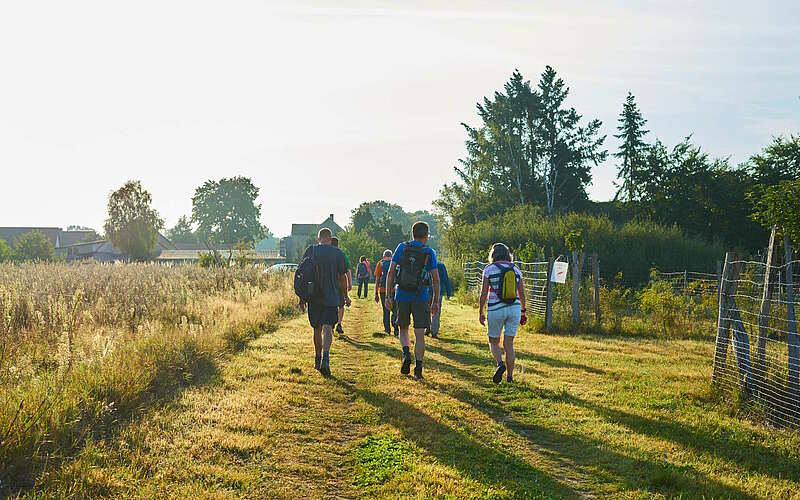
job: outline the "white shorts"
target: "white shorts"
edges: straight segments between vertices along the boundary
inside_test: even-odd
[[[517,304],[505,306],[495,310],[491,310],[487,311],[487,321],[488,337],[498,339],[503,334],[508,337],[515,337],[521,320],[521,306],[518,302]]]

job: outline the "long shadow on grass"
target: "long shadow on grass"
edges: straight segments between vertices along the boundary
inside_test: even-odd
[[[439,339],[443,344],[466,345],[487,351],[485,356],[481,356],[439,348],[435,345],[430,345],[429,349],[457,362],[468,365],[477,365],[491,363],[491,357],[488,351],[488,342],[485,344],[473,341],[454,339]],[[516,349],[517,359],[530,360],[555,368],[560,368],[580,370],[597,375],[604,375],[606,372],[604,370],[587,365],[568,361],[537,354],[533,354],[523,350]]]
[[[688,466],[677,466],[665,461],[628,456],[614,450],[601,440],[568,435],[548,428],[507,419],[508,411],[501,407],[501,403],[485,396],[485,391],[492,387],[487,380],[476,379],[477,392],[460,389],[445,390],[449,395],[488,415],[496,421],[503,421],[507,427],[527,441],[535,448],[557,462],[580,467],[591,471],[599,468],[623,482],[628,489],[640,488],[670,496],[688,492],[695,496],[710,495],[723,498],[755,498],[746,492],[709,478]],[[444,462],[479,480],[487,473],[485,465],[477,464],[477,471],[466,469],[462,460],[475,462],[469,451],[462,448],[449,449],[449,442],[429,442],[409,431],[418,424],[425,426],[434,425],[434,431],[464,435],[447,427],[408,405],[368,391],[360,391],[345,383],[349,389],[384,410],[384,418],[403,431],[406,436]],[[579,405],[584,402],[566,393],[555,392],[547,389],[532,389],[523,384],[518,384],[510,388],[510,396],[522,401],[534,399],[558,401]],[[382,344],[370,343],[351,343],[356,348],[374,350],[392,357],[398,356],[396,351]],[[449,371],[458,377],[475,378],[460,368],[435,362],[435,367],[443,371]],[[397,411],[412,411],[412,417],[405,417]],[[678,433],[684,429],[680,424],[672,424]],[[424,415],[425,422],[417,422],[418,414]],[[519,458],[515,458],[516,462],[529,466]],[[561,488],[566,488],[560,483],[556,483]],[[536,474],[544,474],[536,469]],[[512,466],[509,470],[514,475]]]
[[[505,489],[520,497],[576,497],[577,492],[554,480],[544,472],[535,468],[516,455],[497,449],[486,446],[472,439],[467,435],[443,424],[415,407],[384,394],[364,389],[360,389],[344,381],[336,380],[347,391],[362,398],[368,403],[381,410],[383,422],[389,423],[400,431],[406,439],[435,457],[438,461],[459,471],[464,475],[484,485]]]
[[[800,478],[800,462],[797,458],[784,455],[763,446],[742,441],[736,434],[725,428],[710,429],[704,430],[670,421],[657,420],[596,404],[568,394],[563,400],[572,404],[594,411],[608,421],[626,427],[632,431],[675,442],[699,452],[718,457],[734,462],[745,468],[777,479],[786,478]]]

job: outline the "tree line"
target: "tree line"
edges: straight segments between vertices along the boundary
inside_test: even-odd
[[[466,132],[466,154],[455,168],[458,180],[443,187],[434,203],[446,227],[451,229],[485,220],[520,205],[540,207],[545,215],[572,212],[583,212],[606,216],[618,223],[640,220],[678,227],[689,235],[722,242],[726,247],[752,251],[765,246],[767,228],[782,218],[786,221],[797,219],[796,200],[776,207],[774,200],[797,199],[800,175],[800,136],[777,137],[761,151],[740,165],[732,165],[728,158],[712,158],[693,142],[691,135],[670,148],[657,138],[648,142],[647,121],[637,104],[634,95],[629,92],[623,104],[615,137],[620,140],[619,150],[612,152],[618,168],[616,197],[611,202],[592,202],[585,191],[591,180],[591,168],[609,158],[598,119],[585,120],[575,109],[566,105],[569,89],[553,68],[547,65],[535,87],[516,70],[502,89],[477,104],[478,126],[462,124]]]

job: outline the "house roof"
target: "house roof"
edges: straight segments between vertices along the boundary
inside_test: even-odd
[[[319,224],[292,224],[292,229],[291,236],[303,236],[314,235],[320,228],[327,227],[331,229],[335,234],[340,232],[344,229],[334,221],[334,214],[330,214],[329,217]]]
[[[69,246],[86,241],[90,238],[96,235],[95,231],[90,231],[78,230],[76,231],[61,231],[59,234],[60,246],[62,247]]]
[[[48,239],[55,248],[59,242],[59,236],[62,231],[61,228],[53,227],[0,227],[0,239],[3,239],[9,246],[13,246],[16,239],[25,234],[35,231],[42,232]]]

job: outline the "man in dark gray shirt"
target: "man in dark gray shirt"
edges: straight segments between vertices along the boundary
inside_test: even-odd
[[[328,228],[322,228],[318,234],[318,244],[308,247],[304,254],[303,259],[312,257],[316,273],[315,292],[308,304],[300,300],[299,306],[302,311],[307,308],[309,321],[314,333],[315,359],[315,367],[325,376],[330,376],[330,349],[333,337],[333,327],[338,321],[338,307],[342,302],[348,307],[352,304],[348,294],[347,270],[343,253],[337,248],[331,246],[332,231]]]

